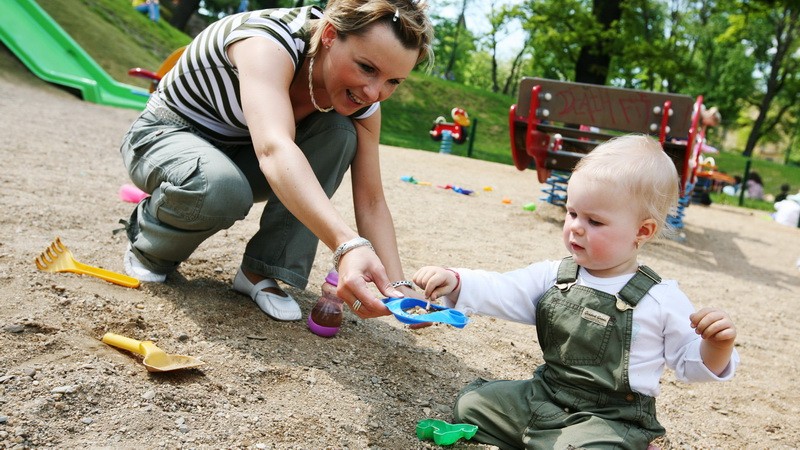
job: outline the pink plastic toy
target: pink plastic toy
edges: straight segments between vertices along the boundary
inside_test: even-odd
[[[119,190],[119,195],[121,200],[132,203],[139,203],[143,199],[149,196],[149,194],[130,184],[123,184]]]

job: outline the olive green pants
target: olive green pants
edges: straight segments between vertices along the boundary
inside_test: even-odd
[[[146,109],[134,123],[123,140],[121,151],[124,163],[134,184],[151,195],[137,205],[131,216],[127,230],[133,251],[144,265],[156,273],[169,273],[190,256],[201,243],[216,233],[245,218],[255,202],[267,202],[262,214],[259,229],[247,244],[242,261],[242,267],[266,277],[279,279],[295,287],[305,288],[316,253],[319,240],[286,209],[271,189],[259,167],[253,147],[249,145],[227,145],[205,138],[162,107],[158,115]],[[305,155],[324,191],[330,198],[339,186],[355,155],[357,140],[352,120],[336,113],[314,113],[297,125],[295,141]]]
[[[540,376],[541,366],[532,379],[508,381],[503,380],[489,381],[482,379],[475,380],[461,391],[454,407],[454,422],[478,425],[479,430],[473,439],[479,442],[494,445],[504,450],[511,449],[645,449],[651,441],[665,432],[655,419],[655,404],[652,398],[633,394],[629,397],[611,398],[607,396],[548,386]],[[645,422],[654,423],[654,429],[645,429],[630,419],[644,416]]]

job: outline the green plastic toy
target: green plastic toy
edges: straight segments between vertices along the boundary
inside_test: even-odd
[[[440,420],[432,419],[424,419],[417,424],[416,431],[417,437],[421,440],[433,440],[437,445],[444,446],[453,444],[462,438],[468,440],[472,438],[478,430],[477,425],[463,424],[451,424]]]

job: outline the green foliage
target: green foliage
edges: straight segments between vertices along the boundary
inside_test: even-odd
[[[434,41],[433,46],[436,57],[433,72],[464,83],[464,68],[470,65],[470,59],[476,49],[475,45],[476,37],[467,28],[459,27],[457,23],[433,15],[431,19],[434,24]],[[452,58],[453,64],[450,74],[445,74]]]
[[[472,120],[477,122],[471,157],[507,164],[512,164],[508,131],[508,109],[516,98],[490,93],[485,90],[443,80],[437,77],[414,72],[400,87],[392,98],[383,103],[383,126],[381,142],[385,144],[438,152],[441,143],[432,140],[428,133],[437,117],[444,116],[449,122],[451,109],[456,106],[466,109]],[[189,42],[189,37],[173,29],[163,20],[157,25],[130,8],[129,2],[117,0],[39,0],[43,6],[91,56],[113,76],[121,81],[134,83],[126,71],[131,67],[139,66],[155,69],[172,50]],[[800,189],[800,166],[797,162],[787,165],[753,159],[751,169],[758,171],[765,183],[765,192],[775,195],[781,183],[790,183],[793,192]],[[725,152],[714,156],[719,170],[734,175],[743,175],[747,159],[738,154]],[[523,75],[536,75],[559,79],[558,72],[567,68],[549,70],[545,67],[534,65],[523,71]],[[567,43],[545,29],[532,39],[552,46]],[[715,58],[724,62],[723,56],[740,52],[738,57],[729,58],[741,60],[745,55],[736,43],[716,40],[717,47],[731,46],[733,53],[720,52]],[[744,206],[771,211],[772,203],[747,200]],[[466,156],[471,144],[467,143],[452,146],[452,153]],[[715,73],[715,79],[707,81],[710,90],[727,75],[736,78],[734,73]],[[738,205],[738,198],[714,196],[716,202]],[[478,67],[486,67],[488,60],[484,56],[475,56],[475,61],[482,61]],[[465,65],[463,73],[477,78],[478,74]],[[580,15],[577,11],[563,11],[561,16]],[[793,161],[800,161],[800,149],[793,154]],[[794,140],[794,146],[800,145],[800,134]],[[542,8],[550,4],[545,1],[536,6]],[[721,86],[714,95],[725,92]],[[569,49],[561,48],[561,52],[571,53]],[[543,58],[548,59],[547,52],[542,52]],[[556,26],[568,28],[562,22]],[[80,2],[82,10],[73,2]]]
[[[190,42],[190,37],[171,27],[164,19],[155,24],[144,15],[132,9],[130,1],[124,0],[37,0],[40,6],[59,23],[82,48],[116,80],[133,85],[147,87],[150,83],[129,76],[127,72],[130,68],[141,67],[150,70],[156,70],[165,58],[176,49]]]
[[[522,23],[522,27],[530,37],[529,46],[532,56],[522,73],[524,75],[563,80],[574,80],[575,66],[582,46],[589,44],[600,38],[600,28],[591,13],[591,2],[580,0],[527,0],[514,10]]]

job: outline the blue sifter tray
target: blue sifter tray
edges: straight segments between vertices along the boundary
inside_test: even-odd
[[[459,328],[464,328],[470,320],[464,314],[459,311],[439,305],[434,304],[430,304],[430,312],[426,314],[415,314],[407,312],[416,307],[424,309],[429,305],[427,301],[415,298],[386,298],[383,301],[387,307],[398,320],[407,324],[417,324],[433,322],[444,323]]]

